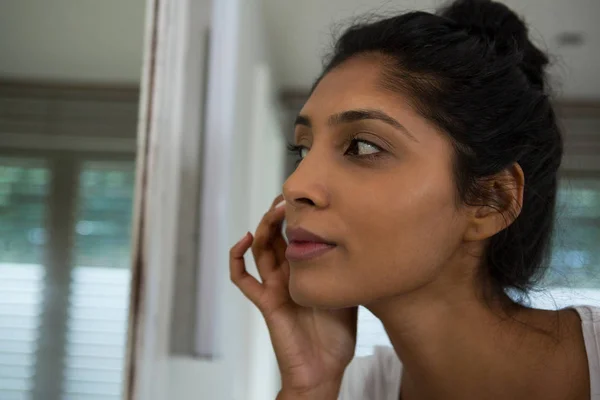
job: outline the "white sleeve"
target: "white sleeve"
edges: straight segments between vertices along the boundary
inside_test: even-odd
[[[358,357],[353,359],[346,369],[343,378],[338,400],[360,400],[369,399],[372,397],[368,392],[368,388],[369,376],[372,374],[375,363],[375,356],[368,356],[366,357]]]
[[[394,351],[392,347],[377,346],[374,350],[374,354],[367,357],[360,357],[353,359],[346,369],[343,379],[339,395],[338,400],[382,400],[397,399],[400,388],[402,369],[401,363]]]

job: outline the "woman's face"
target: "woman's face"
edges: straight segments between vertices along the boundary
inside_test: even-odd
[[[453,148],[446,135],[414,111],[405,97],[385,90],[380,84],[380,62],[377,58],[357,57],[346,62],[326,75],[318,85],[301,111],[295,129],[295,144],[306,148],[303,159],[284,185],[288,229],[302,228],[336,245],[328,251],[305,259],[290,257],[290,292],[295,301],[303,305],[334,308],[369,304],[375,301],[408,293],[423,288],[437,279],[461,247],[467,222],[461,207],[457,203],[452,170]]]

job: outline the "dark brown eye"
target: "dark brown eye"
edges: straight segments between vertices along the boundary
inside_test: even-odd
[[[376,154],[382,151],[380,147],[370,142],[364,140],[358,139],[353,139],[348,148],[345,154],[355,156],[367,156]]]

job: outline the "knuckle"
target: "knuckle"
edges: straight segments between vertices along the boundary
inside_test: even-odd
[[[270,209],[264,214],[262,220],[262,224],[263,226],[269,222],[271,217],[273,213],[273,209]]]
[[[240,280],[241,275],[239,272],[235,271],[232,270],[230,273],[230,280],[237,286]]]
[[[260,249],[260,244],[258,240],[254,243],[253,244],[251,247],[252,254],[256,257]]]
[[[276,214],[276,210],[274,209],[273,209],[269,211],[266,216],[266,221],[269,225],[270,224],[272,223],[274,219]]]

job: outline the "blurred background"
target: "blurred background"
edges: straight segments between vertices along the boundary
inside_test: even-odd
[[[372,11],[381,14],[417,9],[432,10],[445,2],[434,0],[369,1],[365,0],[190,0],[170,3],[162,0],[0,0],[0,400],[115,400],[123,397],[141,399],[274,399],[278,384],[276,367],[261,317],[227,281],[227,250],[246,230],[252,230],[293,168],[294,156],[286,154],[285,145],[292,137],[292,121],[306,99],[336,33],[355,18]],[[600,80],[596,74],[600,67],[600,2],[596,0],[505,0],[530,23],[533,39],[553,56],[552,79],[566,143],[551,271],[532,299],[533,305],[550,309],[583,303],[600,306]],[[361,308],[356,355],[369,355],[376,345],[390,345],[378,320]]]
[[[143,44],[145,1],[0,0],[0,399],[120,399],[125,354],[129,295],[131,226],[134,185],[138,103]]]

